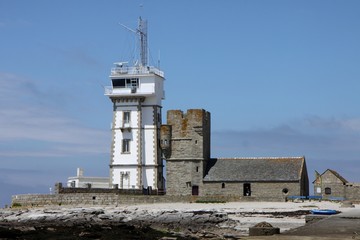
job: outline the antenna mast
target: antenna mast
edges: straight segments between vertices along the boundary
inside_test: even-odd
[[[147,21],[141,19],[143,18],[139,17],[138,29],[137,30],[139,34],[140,38],[140,51],[141,65],[143,66],[147,66],[148,62],[148,58],[147,35]]]
[[[143,18],[139,17],[138,25],[138,29],[136,29],[136,31],[122,24],[121,25],[128,30],[134,33],[139,35],[140,49],[139,48],[140,54],[140,62],[142,66],[147,66],[148,62],[148,53],[147,34],[147,20],[143,20],[141,19]]]

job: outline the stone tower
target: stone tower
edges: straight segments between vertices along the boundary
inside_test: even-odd
[[[161,126],[161,147],[163,151],[163,154],[166,159],[166,191],[167,195],[197,195],[201,194],[202,182],[206,168],[207,163],[210,158],[210,113],[202,109],[189,109],[186,114],[179,110],[171,110],[167,112],[167,124]]]
[[[133,66],[128,66],[127,62],[117,62],[112,70],[110,76],[111,86],[105,88],[105,95],[109,97],[113,104],[112,137],[110,167],[110,184],[118,187],[122,189],[163,189],[163,166],[161,158],[161,151],[159,143],[160,134],[162,101],[165,95],[164,90],[164,73],[155,67],[147,65],[146,57],[147,51],[147,41],[146,22],[139,18],[139,27],[136,32],[140,35],[141,48],[142,52],[140,53],[141,61]]]

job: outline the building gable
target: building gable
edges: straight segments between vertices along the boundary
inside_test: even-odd
[[[329,169],[328,169],[320,176],[322,180],[327,179],[334,179],[334,177],[340,182],[344,184],[348,183],[348,181],[337,172],[333,170]]]

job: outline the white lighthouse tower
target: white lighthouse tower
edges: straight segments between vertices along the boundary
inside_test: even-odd
[[[139,22],[138,29],[134,30],[128,29],[134,32],[139,36],[140,46],[140,61],[129,67],[127,62],[121,62],[115,63],[115,67],[110,72],[111,86],[105,87],[105,95],[109,97],[113,104],[112,135],[110,169],[110,184],[121,189],[156,189],[160,190],[164,188],[163,171],[163,166],[161,158],[161,153],[159,141],[160,137],[161,113],[162,105],[161,103],[164,98],[164,73],[158,69],[152,66],[148,66],[147,55],[148,50],[147,45],[147,22],[139,18]]]

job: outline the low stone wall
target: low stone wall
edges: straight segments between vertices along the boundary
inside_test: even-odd
[[[182,202],[229,202],[244,201],[248,202],[255,201],[274,201],[278,199],[253,197],[243,197],[228,195],[191,196],[192,195],[184,196],[158,195],[157,191],[145,192],[141,190],[108,189],[92,188],[72,188],[62,187],[62,183],[57,183],[55,186],[55,194],[25,194],[12,196],[12,206],[24,207],[33,206],[60,205],[71,205],[75,206],[80,205],[112,205],[114,206],[127,204],[131,205],[138,204],[163,203]]]
[[[128,204],[144,204],[155,203],[178,202],[190,202],[194,200],[190,197],[186,196],[181,197],[167,196],[132,195],[128,195],[109,193],[68,193],[66,194],[34,194],[14,195],[12,198],[12,206],[24,207],[31,206],[59,205],[115,205],[113,206]]]
[[[129,189],[109,188],[100,188],[86,187],[82,188],[76,187],[63,187],[62,183],[56,183],[55,186],[55,194],[59,194],[80,193],[98,193],[96,194],[103,193],[121,194],[124,195],[164,195],[164,191],[159,190],[155,189]]]

